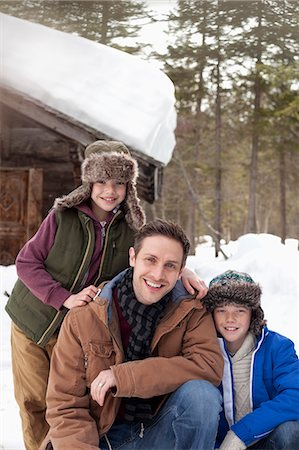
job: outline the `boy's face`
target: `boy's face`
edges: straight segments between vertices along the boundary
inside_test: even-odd
[[[226,342],[228,351],[231,353],[236,353],[241,346],[248,332],[250,326],[251,318],[251,310],[241,305],[235,304],[222,304],[224,305],[215,308],[213,313],[215,325],[218,332],[222,335]]]
[[[126,196],[126,184],[118,182],[114,180],[109,180],[105,181],[93,183],[91,195],[91,199],[92,209],[94,213],[100,221],[104,221],[108,216],[109,213],[124,200]]]
[[[133,276],[133,284],[134,292],[138,301],[146,305],[150,305],[158,302],[165,295],[172,290],[177,281],[180,278],[182,271],[183,248],[179,241],[160,235],[156,235],[143,239],[139,252],[136,256],[134,249],[131,247],[129,252],[130,256],[130,266],[134,267]]]

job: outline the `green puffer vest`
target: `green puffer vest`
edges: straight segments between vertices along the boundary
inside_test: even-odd
[[[81,284],[87,274],[94,249],[95,237],[93,222],[88,216],[74,208],[60,212],[56,211],[57,229],[54,243],[45,261],[46,271],[65,288],[74,294],[82,289]],[[22,281],[18,279],[5,308],[13,321],[23,332],[37,344],[44,347],[51,337],[58,329],[68,309],[64,307],[58,311],[51,306],[45,304],[32,294]],[[97,277],[92,283],[97,286],[103,281],[110,280],[118,273],[128,267],[129,260],[128,253],[129,247],[133,245],[134,237],[134,231],[130,228],[125,220],[123,211],[119,210],[115,215],[108,227],[102,256]]]

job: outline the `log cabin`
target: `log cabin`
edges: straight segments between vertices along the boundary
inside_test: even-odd
[[[122,140],[137,160],[139,168],[137,187],[140,198],[152,204],[160,195],[164,168],[171,156],[175,143],[174,134],[175,118],[173,85],[166,75],[135,57],[91,41],[23,20],[1,14],[4,33],[2,64],[3,69],[0,84],[0,148],[1,154],[0,219],[0,265],[13,264],[18,251],[35,232],[52,205],[55,198],[69,192],[80,184],[80,169],[85,147],[97,139]],[[99,62],[92,70],[96,73],[83,72],[84,58],[90,50],[90,57]],[[109,121],[101,115],[108,103],[115,118]],[[109,66],[120,75],[112,78],[108,69],[105,75],[103,68]],[[42,55],[47,54],[46,62],[51,61],[51,71],[42,58],[39,47],[42,43]],[[75,73],[73,69],[74,60],[79,65]],[[89,114],[82,114],[82,103],[86,109]],[[129,71],[130,83],[123,74]],[[72,71],[72,77],[66,77],[67,70]],[[80,92],[73,95],[79,84]],[[116,84],[107,87],[107,82]],[[85,89],[81,87],[83,78]],[[61,77],[62,67],[65,76]],[[139,79],[137,84],[134,75]],[[95,88],[90,90],[91,83]]]

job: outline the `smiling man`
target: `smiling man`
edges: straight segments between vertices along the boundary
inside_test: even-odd
[[[223,363],[212,318],[200,301],[187,294],[180,280],[189,250],[189,242],[183,230],[176,224],[158,219],[141,228],[136,234],[134,246],[129,252],[130,267],[103,286],[99,296],[85,307],[72,309],[68,314],[61,329],[52,360],[47,398],[47,419],[51,428],[44,444],[56,450],[75,449],[150,449],[213,450],[216,436],[221,400],[219,392],[216,388],[222,376]]]

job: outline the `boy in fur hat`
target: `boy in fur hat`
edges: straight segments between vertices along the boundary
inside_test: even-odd
[[[261,289],[248,274],[229,270],[211,280],[208,293],[203,301],[208,311],[212,312],[217,330],[225,364],[224,375],[221,388],[223,395],[223,411],[220,417],[217,448],[224,450],[242,450],[247,448],[258,449],[295,450],[299,449],[299,361],[295,351],[293,342],[277,333],[267,329],[264,319],[264,313],[260,305]]]
[[[12,319],[12,360],[15,396],[19,405],[26,450],[37,450],[49,429],[45,417],[46,404],[45,400],[49,370],[50,359],[60,326],[67,311],[75,307],[80,307],[91,301],[97,293],[97,286],[103,281],[112,279],[118,273],[128,267],[128,249],[133,245],[134,233],[145,223],[145,217],[137,196],[136,181],[138,173],[137,164],[123,143],[114,141],[96,141],[87,147],[82,168],[82,185],[67,195],[55,200],[53,208],[43,222],[37,232],[20,251],[16,260],[18,279],[5,309]],[[192,286],[201,292],[199,296],[206,295],[205,285],[188,271],[186,285],[193,294]]]

